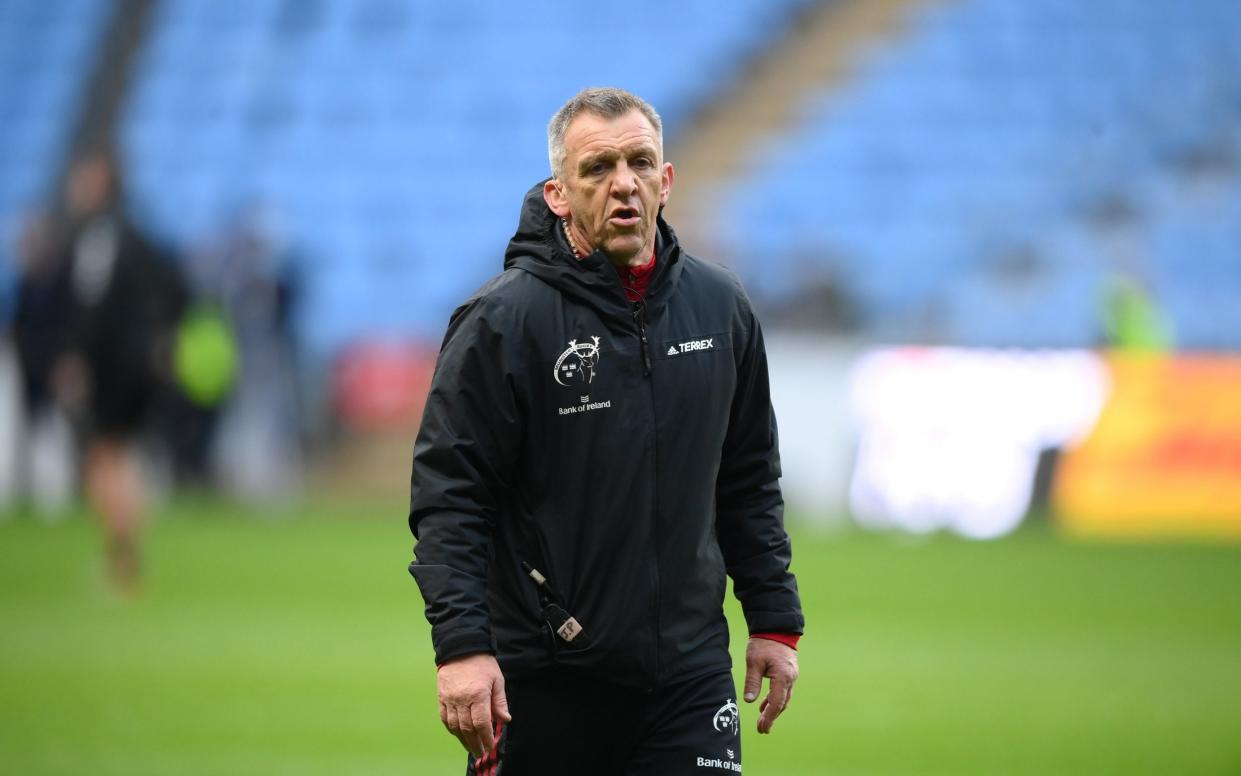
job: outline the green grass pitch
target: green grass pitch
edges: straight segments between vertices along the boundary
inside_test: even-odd
[[[428,635],[416,587],[405,571],[411,546],[400,508],[316,506],[267,520],[241,509],[199,504],[171,507],[150,527],[148,590],[138,602],[117,602],[101,586],[96,533],[84,517],[49,526],[19,517],[0,523],[0,774],[462,774],[465,757],[438,721]],[[795,700],[770,737],[754,734],[755,707],[743,707],[745,770],[750,776],[945,774],[1241,774],[1241,547],[1068,544],[1037,527],[995,543],[977,544],[944,537],[918,541],[848,532],[826,535],[793,521],[795,559],[808,621]],[[734,657],[740,656],[742,632],[734,626]]]

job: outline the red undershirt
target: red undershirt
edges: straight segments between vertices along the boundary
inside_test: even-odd
[[[635,266],[614,266],[626,295],[628,301],[633,302],[639,301],[644,296],[656,266],[656,255],[654,251],[646,264]]]

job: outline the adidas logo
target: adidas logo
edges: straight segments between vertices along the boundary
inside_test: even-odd
[[[667,355],[671,356],[680,354],[677,348],[674,344],[674,346],[670,346],[667,352]]]

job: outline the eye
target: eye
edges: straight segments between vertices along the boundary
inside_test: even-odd
[[[654,161],[647,157],[638,157],[632,162],[633,166],[642,169],[648,169],[654,166]]]

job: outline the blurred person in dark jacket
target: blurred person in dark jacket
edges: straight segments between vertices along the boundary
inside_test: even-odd
[[[71,165],[64,195],[65,226],[59,262],[68,267],[71,318],[69,342],[54,368],[53,380],[58,397],[81,422],[85,440],[83,475],[87,498],[103,525],[109,579],[119,592],[136,592],[140,577],[139,533],[147,495],[135,441],[159,392],[172,382],[171,352],[176,324],[188,301],[186,288],[178,270],[123,213],[119,171],[110,154],[92,151]]]
[[[41,512],[52,513],[66,506],[71,495],[74,472],[74,448],[71,429],[56,399],[53,380],[54,371],[69,347],[73,326],[73,304],[69,264],[62,252],[55,250],[55,222],[51,213],[33,211],[23,221],[16,247],[19,274],[15,294],[11,333],[20,373],[23,431],[19,445],[19,486]]]
[[[28,411],[41,410],[53,401],[51,375],[55,364],[66,348],[70,331],[72,298],[69,277],[69,267],[52,248],[53,224],[50,214],[32,213],[22,225],[17,252],[20,263],[12,325],[15,344],[22,369],[22,384]]]

